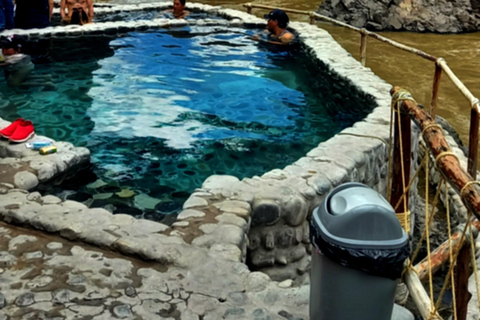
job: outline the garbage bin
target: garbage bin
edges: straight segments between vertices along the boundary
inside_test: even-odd
[[[311,241],[314,248],[312,256],[310,303],[310,320],[391,320],[397,282],[401,275],[405,259],[409,256],[410,249],[407,235],[401,226],[390,204],[378,193],[369,187],[359,183],[346,183],[332,190],[321,205],[315,209],[310,223]]]

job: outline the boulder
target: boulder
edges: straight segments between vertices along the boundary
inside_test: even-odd
[[[362,1],[342,0],[325,0],[320,6],[317,12],[321,14],[341,21],[360,28],[364,28],[374,31],[401,31],[447,33],[453,33],[472,32],[480,30],[480,23],[478,18],[480,15],[480,0],[440,0],[436,1],[424,0],[398,0],[390,1],[366,0]]]

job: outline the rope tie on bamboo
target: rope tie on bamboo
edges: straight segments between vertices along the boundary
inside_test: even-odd
[[[441,57],[439,57],[438,59],[437,57],[436,64],[439,65],[440,65],[441,62],[445,62],[445,59]]]
[[[473,108],[477,103],[477,105],[480,104],[480,100],[476,98],[472,100],[474,101],[471,102],[471,107]]]
[[[464,185],[460,191],[460,195],[462,199],[463,201],[463,199],[465,195],[466,194],[464,194],[467,188],[472,185],[477,184],[475,185],[480,185],[480,181],[470,181],[468,182]]]
[[[392,96],[392,106],[395,111],[398,111],[398,109],[400,105],[399,104],[404,101],[412,101],[416,103],[412,96],[407,90],[403,89],[401,89]]]
[[[410,217],[411,213],[410,210],[405,211],[407,212],[400,213],[396,213],[396,216],[400,222],[401,225],[407,234],[409,234],[410,230]]]
[[[437,123],[433,123],[431,124],[430,124],[426,126],[423,129],[421,133],[422,137],[423,136],[427,129],[436,128],[440,130],[442,132],[443,132],[443,128],[438,124]]]
[[[435,166],[438,170],[438,161],[442,159],[443,157],[448,156],[452,156],[456,159],[458,163],[460,163],[459,159],[456,154],[450,151],[444,151],[446,152],[442,152],[436,156],[435,161]]]

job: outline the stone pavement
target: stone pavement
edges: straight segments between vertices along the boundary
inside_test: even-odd
[[[0,319],[56,319],[176,319],[180,320],[201,319],[305,319],[308,312],[308,287],[290,288],[291,283],[274,283],[263,273],[255,272],[251,273],[244,264],[210,259],[203,253],[191,258],[199,260],[196,266],[186,269],[162,266],[158,263],[144,261],[80,243],[66,240],[60,237],[14,226],[0,222]]]

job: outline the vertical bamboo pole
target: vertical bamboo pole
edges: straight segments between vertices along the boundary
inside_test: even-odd
[[[392,183],[390,203],[394,206],[398,203],[404,192],[404,189],[410,180],[411,154],[411,123],[408,114],[404,112],[400,112],[400,118],[395,110],[394,129],[394,143],[393,160],[394,158],[392,177]],[[408,204],[409,198],[408,193],[403,197],[402,201],[395,211],[398,213],[405,213],[405,207],[408,211]],[[402,155],[400,151],[400,139],[401,137],[402,149]],[[402,177],[402,161],[403,163],[404,176]],[[397,164],[394,160],[398,160]],[[406,225],[405,228],[408,230]]]
[[[465,240],[465,245],[461,248],[457,258],[457,263],[455,267],[455,280],[456,302],[456,312],[458,320],[464,320],[467,318],[468,304],[471,297],[472,296],[468,290],[468,282],[470,274],[470,263],[471,259],[469,242]]]
[[[315,14],[314,16],[313,11],[310,15],[310,24],[313,25],[314,25],[316,21]]]
[[[366,66],[366,58],[367,42],[367,38],[366,29],[362,28],[360,34],[361,32],[361,41],[360,50],[361,62],[363,66]]]
[[[479,114],[480,104],[477,99],[472,105],[471,114],[471,118],[469,138],[469,143],[468,166],[468,173],[472,176],[473,180],[476,180],[477,170],[477,158],[478,146],[479,124]]]
[[[442,69],[436,62],[435,67],[435,71],[433,83],[432,98],[431,104],[430,107],[430,115],[434,120],[435,118],[435,111],[436,113],[438,95],[440,82],[442,73]],[[440,58],[438,59],[442,59],[444,58]]]
[[[252,13],[252,7],[251,3],[247,3],[245,6],[247,7],[247,13],[250,14]]]

